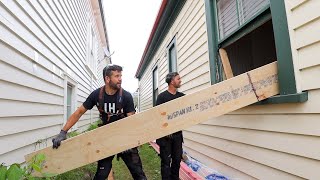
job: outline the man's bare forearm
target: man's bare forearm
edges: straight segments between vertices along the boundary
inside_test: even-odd
[[[69,118],[65,125],[62,129],[63,130],[67,132],[75,123],[76,125],[76,123],[87,110],[83,107],[83,105],[77,109]]]

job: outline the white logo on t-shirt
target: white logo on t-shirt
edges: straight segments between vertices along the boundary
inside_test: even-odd
[[[105,103],[104,108],[105,108],[104,111],[106,112],[110,112],[111,114],[115,114],[116,112],[116,104],[114,103]]]

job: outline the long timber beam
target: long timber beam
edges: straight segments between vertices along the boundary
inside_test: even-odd
[[[118,121],[63,141],[59,149],[52,149],[51,146],[25,156],[28,162],[35,154],[44,154],[46,159],[43,165],[43,172],[48,173],[59,174],[88,164],[118,153],[130,148],[138,146],[153,140],[200,123],[215,117],[223,115],[275,95],[279,93],[277,74],[277,63],[274,62],[219,83],[197,92],[182,97],[126,118]]]

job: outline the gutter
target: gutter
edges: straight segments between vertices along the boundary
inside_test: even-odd
[[[105,23],[106,25],[105,21],[104,10],[102,2],[102,0],[98,0],[100,10],[102,21],[103,27],[104,29],[106,42],[107,46],[107,49],[110,53],[109,44],[107,32],[106,26]]]

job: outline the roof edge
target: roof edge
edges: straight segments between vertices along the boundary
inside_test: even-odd
[[[104,8],[102,2],[102,0],[98,0],[99,4],[100,11],[102,20],[103,27],[105,32],[105,37],[108,51],[110,52],[109,46],[109,42],[108,37],[106,26],[104,12]]]
[[[158,28],[160,20],[163,14],[168,1],[169,0],[163,0],[162,2],[159,10],[155,21],[151,32],[146,46],[143,54],[139,64],[138,68],[136,72],[135,77],[138,78],[138,76],[141,70],[142,66],[144,63],[144,59],[149,49],[149,47],[151,43],[157,28]]]

